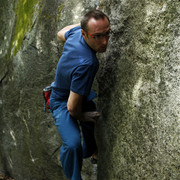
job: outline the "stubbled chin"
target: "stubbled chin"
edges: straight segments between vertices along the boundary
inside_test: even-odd
[[[106,47],[104,48],[99,49],[99,51],[97,52],[101,53],[105,52],[107,48]]]

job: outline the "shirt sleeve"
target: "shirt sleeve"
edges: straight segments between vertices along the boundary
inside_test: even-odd
[[[75,27],[71,29],[65,33],[65,39],[67,40],[69,36],[70,36],[75,33],[73,32],[81,28],[82,27],[78,26],[76,27]]]
[[[80,95],[82,95],[87,96],[90,92],[92,85],[94,79],[95,73],[93,66],[86,65],[82,65],[78,67],[77,67],[73,73],[72,78],[70,90]]]

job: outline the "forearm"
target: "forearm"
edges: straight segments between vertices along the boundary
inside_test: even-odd
[[[100,115],[100,113],[96,111],[88,112],[82,112],[82,104],[83,96],[80,95],[71,91],[70,92],[70,93],[67,104],[67,108],[71,116],[78,120],[83,121],[87,121],[96,122],[96,120]]]
[[[75,118],[75,119],[79,119],[80,121],[83,117],[82,110],[82,102],[83,96],[80,95],[71,91],[70,92],[70,93],[67,104],[67,108],[71,116]]]
[[[66,41],[65,36],[64,36],[67,31],[75,27],[80,26],[80,23],[76,24],[75,24],[67,26],[60,30],[57,34],[57,36],[58,40],[62,41]]]
[[[69,25],[63,28],[66,32],[67,31],[75,27],[80,26],[80,23],[77,24]]]
[[[70,111],[72,110],[68,109],[69,112],[72,117],[80,121],[84,121],[85,117],[84,118],[84,113],[82,112],[74,111]]]
[[[88,122],[86,121],[96,122],[99,117],[100,117],[100,113],[96,111],[83,112],[79,111],[71,111],[71,109],[68,109],[69,112],[72,117],[80,121]]]

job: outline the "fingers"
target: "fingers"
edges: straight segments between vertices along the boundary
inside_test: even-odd
[[[84,121],[89,122],[97,123],[96,122],[97,120],[92,118],[88,118]]]
[[[94,113],[94,117],[100,117],[101,115],[99,112],[95,111]]]
[[[93,112],[85,112],[88,114],[86,115],[92,118],[99,117],[100,117],[101,114],[100,113],[96,111],[91,111]]]
[[[95,123],[100,116],[101,114],[100,113],[96,111],[91,111],[93,112],[84,112],[85,119],[84,120],[84,121],[88,121],[93,122]]]

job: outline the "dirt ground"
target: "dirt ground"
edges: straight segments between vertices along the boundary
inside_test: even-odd
[[[4,176],[0,174],[0,180],[14,180],[14,179],[7,176]]]

